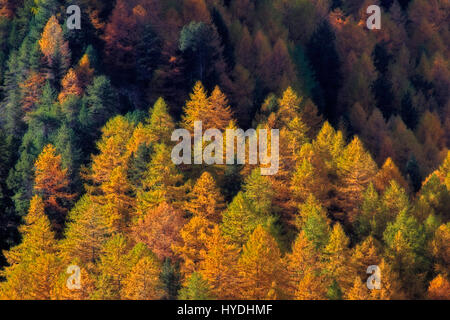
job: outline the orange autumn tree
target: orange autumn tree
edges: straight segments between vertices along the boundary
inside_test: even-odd
[[[428,293],[428,298],[434,300],[450,300],[450,284],[449,282],[443,275],[439,274],[438,276],[431,281],[428,290],[427,295]]]
[[[80,86],[80,81],[79,81],[77,73],[71,68],[62,80],[62,89],[58,97],[59,102],[62,103],[66,101],[70,96],[75,96],[79,97],[82,95],[83,91],[81,87]]]
[[[42,197],[47,211],[56,230],[60,230],[64,222],[65,216],[67,212],[67,206],[76,196],[69,191],[70,180],[67,173],[68,169],[63,167],[61,157],[57,152],[54,146],[49,144],[42,151],[35,163],[35,176],[34,191]]]
[[[244,247],[243,251],[237,266],[238,273],[241,280],[240,286],[241,290],[241,298],[251,300],[262,300],[282,298],[283,294],[282,289],[285,284],[285,279],[283,269],[283,263],[281,259],[281,252],[274,238],[260,224],[255,230]]]
[[[186,204],[186,210],[196,216],[201,216],[212,221],[218,224],[221,220],[221,214],[225,207],[224,201],[219,189],[218,189],[214,180],[210,173],[204,172],[195,185],[190,195],[190,200]]]
[[[223,236],[218,226],[216,225],[212,232],[209,240],[206,245],[207,249],[200,264],[200,273],[206,281],[207,280],[211,287],[210,289],[214,296],[220,299],[236,299],[238,296],[236,290],[236,286],[239,282],[235,267],[239,257],[239,251],[237,247],[227,242],[227,241]]]
[[[403,177],[400,171],[390,157],[385,162],[383,166],[376,175],[374,179],[374,184],[376,188],[379,192],[384,192],[389,186],[391,180],[395,180],[398,184],[406,190],[408,189],[408,185],[406,181]]]
[[[42,34],[39,44],[41,51],[44,56],[44,60],[50,69],[49,73],[49,77],[59,81],[67,70],[70,64],[70,51],[68,42],[64,38],[63,30],[55,16],[52,16],[47,23]]]
[[[88,54],[84,54],[80,60],[78,65],[75,70],[77,77],[78,78],[80,87],[84,90],[92,81],[94,76],[94,68],[91,68],[90,60]]]

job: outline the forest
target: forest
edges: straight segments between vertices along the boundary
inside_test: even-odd
[[[443,0],[0,0],[0,300],[450,300],[450,1]],[[276,129],[280,131],[279,169],[276,175],[265,176],[258,165],[175,165],[171,159],[173,130],[181,127],[193,131],[194,121],[203,122],[203,129]],[[366,23],[368,5],[381,6],[381,29],[368,30]],[[68,29],[66,9],[73,4],[81,8],[81,29]],[[380,275],[379,288],[369,289],[367,267],[376,266]],[[80,274],[68,272],[75,265]]]

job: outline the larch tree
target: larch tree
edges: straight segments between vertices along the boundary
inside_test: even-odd
[[[164,144],[158,144],[154,146],[154,152],[150,162],[147,167],[147,171],[144,175],[143,185],[142,190],[138,191],[137,202],[138,215],[158,205],[163,202],[166,202],[178,208],[184,203],[186,192],[186,188],[183,182],[183,176],[171,159],[171,152],[168,146]]]
[[[450,298],[450,282],[441,274],[440,274],[430,282],[427,293],[428,298],[432,300],[449,300]]]
[[[62,300],[73,301],[90,300],[91,296],[95,290],[95,278],[93,274],[88,272],[86,268],[81,266],[75,259],[70,265],[76,265],[80,266],[80,279],[81,288],[78,290],[69,289],[67,285],[68,278],[71,276],[67,274],[67,269],[63,269],[61,273],[58,281],[52,290],[51,296],[52,300]],[[63,264],[65,265],[69,266],[69,264]]]
[[[312,273],[307,273],[302,279],[299,284],[296,291],[295,296],[295,300],[327,300],[327,283],[326,279],[323,275],[319,275]]]
[[[296,206],[306,201],[310,195],[312,195],[327,207],[328,192],[330,189],[330,182],[326,172],[325,165],[315,152],[311,144],[304,144],[300,151],[300,158],[291,179],[290,184],[293,205]]]
[[[37,194],[31,201],[29,211],[25,219],[25,224],[19,228],[23,237],[22,242],[17,246],[4,253],[9,264],[1,273],[7,281],[0,285],[0,296],[6,299],[31,300],[49,300],[51,296],[51,292],[57,280],[61,267],[58,259],[56,255],[57,249],[57,244],[48,219],[44,210],[44,202]]]
[[[391,180],[395,180],[400,186],[406,190],[408,190],[408,185],[406,181],[403,177],[400,171],[390,157],[385,162],[382,167],[378,172],[374,179],[374,184],[379,192],[383,193],[390,184]]]
[[[447,272],[447,266],[450,265],[450,223],[447,223],[440,226],[436,231],[433,239],[431,243],[431,250],[433,257],[435,261],[435,271],[444,273]]]
[[[66,168],[63,168],[62,164],[61,155],[58,155],[54,146],[52,145],[47,145],[39,156],[35,163],[35,178],[34,189],[36,193],[42,196],[49,216],[55,228],[60,231],[63,225],[67,211],[67,206],[75,197],[75,195],[70,193],[69,183],[70,183]]]
[[[283,271],[283,263],[281,259],[281,252],[274,238],[260,225],[255,230],[245,245],[237,266],[239,275],[241,279],[240,289],[241,293],[241,298],[252,300],[263,300],[273,298],[273,291],[275,288],[275,294],[277,298],[282,298],[284,293],[281,291],[285,284],[285,274]]]
[[[176,255],[178,255],[182,259],[181,272],[186,276],[194,271],[198,271],[199,265],[204,259],[207,249],[207,245],[213,232],[215,225],[201,216],[193,216],[190,220],[180,231],[182,242],[180,245],[173,245],[172,249]]]
[[[127,277],[129,279],[132,269],[144,258],[156,259],[145,245],[139,243],[132,247],[130,242],[123,234],[116,234],[105,243],[98,264],[98,275],[96,286],[97,289],[92,296],[94,299],[119,300],[124,297]],[[154,275],[154,270],[148,269],[140,273],[135,273],[134,281],[137,281],[136,277],[142,280],[144,276]],[[140,293],[127,291],[132,295]]]
[[[337,282],[341,290],[346,291],[351,285],[353,280],[350,276],[349,263],[350,255],[349,244],[349,240],[342,227],[338,222],[334,226],[330,236],[329,242],[324,250],[325,267],[327,276],[333,281]]]
[[[379,265],[381,275],[381,289],[377,290],[372,290],[370,296],[371,294],[370,300],[397,300],[404,299],[405,295],[401,289],[401,284],[399,279],[397,273],[393,271],[390,265],[383,259]]]
[[[226,206],[222,195],[217,187],[213,177],[208,172],[204,172],[200,178],[197,181],[193,189],[189,195],[189,200],[186,204],[185,207],[188,212],[195,216],[201,216],[212,221],[212,222],[217,223],[221,222],[222,218],[222,212]]]
[[[162,293],[159,275],[160,275],[161,267],[158,262],[150,257],[143,257],[131,270],[127,277],[125,278],[121,295],[124,299],[135,300],[156,300],[161,298],[163,293]]]
[[[180,245],[181,241],[180,231],[185,222],[182,212],[173,208],[172,206],[164,202],[157,207],[153,209],[151,209],[135,222],[132,227],[132,237],[136,242],[145,243],[162,262],[165,258],[174,258],[172,246]]]
[[[22,108],[25,113],[25,120],[29,119],[28,113],[35,111],[37,109],[45,83],[45,77],[41,74],[37,72],[32,71],[24,82],[19,84],[22,91],[22,97],[21,102]]]
[[[215,298],[211,292],[210,286],[207,280],[204,279],[202,275],[194,271],[186,280],[183,285],[180,291],[179,296],[179,300],[195,300],[199,301],[204,300],[211,300]]]
[[[39,45],[49,69],[48,77],[56,83],[58,84],[67,70],[70,64],[70,55],[71,55],[68,43],[64,38],[62,27],[59,24],[55,16],[51,16],[46,25],[39,41]]]
[[[233,243],[239,246],[241,246],[246,243],[250,236],[258,225],[267,223],[267,218],[258,214],[251,200],[241,191],[233,200],[223,214],[223,221],[221,228],[225,236]]]
[[[75,67],[75,72],[77,76],[79,85],[83,90],[87,88],[87,86],[91,84],[93,80],[95,70],[91,66],[91,64],[88,53],[85,53],[80,60],[76,68]]]
[[[363,192],[375,176],[377,171],[377,167],[370,155],[364,148],[360,138],[355,138],[344,150],[342,155],[338,161],[338,166],[337,170],[338,178],[337,194],[336,203],[345,214],[346,218],[350,221],[354,221],[358,212],[357,209],[361,202]]]
[[[111,232],[108,226],[106,218],[102,215],[101,206],[93,201],[89,195],[82,197],[68,215],[68,222],[65,233],[65,237],[60,244],[60,255],[63,261],[67,264],[74,260],[79,261],[85,267],[88,272],[92,272],[96,271],[96,264],[101,253],[104,244]]]
[[[350,268],[352,268],[354,274],[362,279],[366,276],[366,272],[368,267],[372,265],[378,265],[381,261],[379,250],[380,250],[379,245],[373,237],[369,235],[363,242],[359,244],[353,249],[352,254],[350,260]]]
[[[208,107],[208,95],[205,88],[201,82],[197,82],[194,87],[189,99],[186,103],[184,110],[184,115],[182,121],[183,127],[189,130],[193,133],[194,126],[194,122],[203,120],[203,117],[209,112]],[[204,128],[207,128],[204,123]]]
[[[160,143],[166,143],[168,144],[171,140],[172,131],[176,128],[173,120],[169,113],[169,109],[166,103],[163,98],[159,98],[155,103],[153,107],[150,111],[150,117],[147,123],[151,132],[154,137],[154,139]]]
[[[232,112],[230,107],[228,104],[228,99],[217,85],[212,92],[208,100],[207,110],[207,114],[203,114],[201,119],[205,122],[204,125],[204,129],[214,128],[222,131],[226,129],[232,119]]]
[[[206,90],[201,82],[197,82],[194,87],[189,99],[186,103],[184,110],[184,114],[182,122],[184,128],[190,130],[193,135],[194,123],[197,121],[202,121],[203,130],[212,129],[225,130],[232,119],[232,114],[226,97],[222,92],[219,87],[215,87],[209,98]]]
[[[133,132],[133,125],[128,120],[121,116],[116,116],[107,122],[107,123],[102,129],[102,136],[100,140],[97,144],[99,154],[92,157],[92,168],[85,177],[93,182],[94,186],[98,186],[109,180],[113,169],[119,166],[126,166],[127,161],[126,152],[126,146]],[[96,189],[91,191],[97,191]]]
[[[316,250],[322,251],[328,243],[330,236],[330,222],[327,216],[327,212],[321,205],[314,197],[313,195],[310,195],[305,203],[299,206],[299,215],[297,218],[296,224],[297,228],[303,232],[305,237],[312,242]]]
[[[62,88],[60,93],[58,97],[58,99],[60,103],[64,103],[68,98],[72,96],[81,97],[83,91],[80,85],[80,81],[79,81],[77,73],[71,68],[64,77],[61,84]]]
[[[323,267],[319,258],[319,254],[313,242],[307,238],[304,231],[301,231],[293,244],[291,253],[287,254],[285,258],[287,274],[288,277],[287,292],[291,297],[295,297],[298,289],[302,280],[310,274],[314,274],[317,275],[321,273],[321,268]]]
[[[108,181],[101,185],[102,196],[98,197],[97,199],[103,206],[101,211],[107,221],[109,228],[114,231],[119,232],[124,232],[129,225],[133,217],[135,202],[135,198],[131,196],[131,192],[132,188],[127,178],[126,171],[121,165],[112,170],[109,181]]]
[[[239,283],[235,268],[239,257],[239,251],[237,247],[231,244],[229,244],[222,234],[218,226],[216,225],[212,232],[209,240],[206,245],[206,249],[203,260],[200,262],[199,273],[207,280],[211,287],[211,292],[216,298],[223,299],[237,299],[236,287]]]
[[[347,300],[369,300],[370,296],[370,292],[367,287],[367,284],[362,281],[360,277],[356,276],[352,286],[348,291],[345,296]]]

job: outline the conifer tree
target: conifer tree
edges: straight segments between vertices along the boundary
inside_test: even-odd
[[[61,155],[57,155],[55,147],[52,145],[47,145],[38,158],[35,163],[35,180],[34,189],[36,193],[41,195],[44,201],[48,213],[56,230],[61,230],[67,211],[66,206],[76,195],[69,193],[69,180],[67,172],[67,169],[62,167]]]
[[[189,277],[185,282],[182,289],[180,290],[179,299],[182,300],[211,300],[215,297],[212,295],[209,283],[203,278],[201,274],[194,272]]]
[[[404,299],[405,296],[401,289],[401,285],[397,275],[392,269],[390,265],[383,259],[379,265],[381,276],[381,290],[371,290],[371,300],[397,300]]]
[[[407,190],[408,186],[406,181],[403,177],[398,168],[390,157],[385,162],[383,166],[376,175],[374,179],[374,184],[379,192],[383,193],[389,185],[391,180],[395,180],[403,189]]]
[[[203,120],[203,118],[208,112],[208,96],[206,90],[201,82],[197,82],[194,87],[189,99],[186,103],[184,110],[184,115],[182,121],[183,127],[189,130],[193,133],[194,126],[194,122]],[[208,128],[204,125],[207,123],[203,123],[203,128]]]
[[[90,59],[88,53],[85,53],[80,60],[75,70],[75,72],[77,76],[78,82],[80,86],[83,90],[87,88],[87,86],[91,84],[93,80],[94,76],[94,68],[91,68],[91,64]]]
[[[102,185],[101,188],[103,195],[96,199],[103,205],[102,209],[102,213],[105,217],[109,228],[114,231],[119,232],[124,232],[133,217],[135,203],[135,199],[131,195],[131,186],[127,179],[125,169],[121,165],[112,170],[109,180]]]
[[[285,284],[285,277],[283,271],[283,264],[281,258],[281,253],[275,240],[260,224],[255,230],[244,247],[242,254],[239,260],[237,268],[241,279],[241,294],[243,299],[262,300],[270,298],[269,295],[274,288],[278,297],[282,298],[283,294],[282,289]]]
[[[349,240],[344,231],[341,225],[339,223],[335,224],[331,233],[329,242],[325,248],[324,253],[325,261],[325,266],[327,274],[333,281],[336,281],[340,288],[345,292],[351,284],[352,280],[350,276],[349,263],[350,254],[348,246],[349,244]]]
[[[446,266],[450,265],[450,223],[441,225],[435,232],[434,238],[431,243],[431,251],[435,261],[435,271],[445,273],[447,269]]]
[[[210,292],[216,297],[222,299],[230,299],[237,298],[236,289],[239,279],[237,279],[235,267],[239,257],[239,250],[233,245],[229,244],[223,236],[218,226],[215,226],[209,239],[206,245],[207,250],[204,254],[204,258],[200,263],[199,272],[210,285]]]
[[[181,240],[180,231],[183,226],[185,221],[181,212],[175,209],[170,205],[163,202],[156,208],[152,209],[145,213],[146,214],[133,224],[132,229],[132,236],[135,241],[146,244],[159,259],[163,260],[166,258],[173,258],[172,246],[180,245]]]
[[[292,253],[287,254],[285,258],[288,278],[288,282],[287,291],[291,297],[295,297],[298,289],[302,280],[310,274],[316,274],[321,272],[322,265],[317,250],[312,241],[307,238],[304,231],[301,231],[294,243],[292,249]]]
[[[79,97],[82,95],[82,89],[80,85],[80,81],[76,72],[71,68],[64,77],[61,84],[62,88],[60,93],[58,97],[58,99],[60,103],[64,103],[70,96],[74,96]]]
[[[183,176],[172,161],[169,147],[164,144],[159,144],[154,146],[154,153],[150,162],[147,167],[143,182],[143,188],[138,194],[137,200],[138,212],[143,212],[156,206],[163,202],[166,202],[178,208],[183,202],[185,198],[186,189],[183,183]]]
[[[312,273],[307,273],[303,279],[300,282],[296,291],[295,298],[297,300],[326,300],[327,298],[326,281],[324,275],[319,275]]]
[[[366,276],[366,272],[368,267],[372,265],[377,265],[381,262],[381,258],[379,252],[379,245],[373,237],[369,235],[363,242],[359,244],[352,250],[351,261],[351,268],[355,270],[353,273],[362,279]],[[354,286],[356,285],[354,282]]]
[[[224,201],[219,189],[217,187],[213,178],[210,173],[204,172],[200,178],[197,181],[192,191],[189,196],[190,200],[186,204],[185,208],[194,216],[200,216],[210,220],[216,223],[220,223],[222,212],[225,207]]]
[[[305,236],[308,240],[312,242],[316,249],[323,250],[328,243],[330,235],[330,223],[327,217],[326,211],[314,197],[312,194],[304,204],[299,206],[300,214],[298,219],[297,224],[298,229],[303,231]]]
[[[174,122],[172,118],[169,113],[168,107],[166,103],[163,98],[159,98],[155,103],[151,110],[151,114],[148,123],[149,128],[155,140],[160,143],[164,143],[168,144],[171,140],[171,136],[175,126]]]
[[[96,144],[99,151],[98,155],[93,156],[92,163],[92,169],[88,177],[93,183],[97,185],[108,181],[113,170],[117,167],[126,165],[127,161],[125,153],[127,144],[133,132],[133,126],[123,116],[117,116],[108,121],[108,123],[103,127],[101,140]]]
[[[349,300],[369,300],[370,294],[368,289],[367,288],[367,284],[363,283],[363,282],[360,277],[355,277],[355,281],[354,279],[353,285],[348,291],[346,295],[346,299]]]
[[[110,232],[106,219],[102,214],[101,206],[93,201],[89,195],[86,195],[78,201],[78,202],[68,215],[68,224],[65,232],[65,236],[60,245],[60,254],[63,261],[67,264],[74,260],[79,261],[85,267],[88,272],[96,271],[96,262],[97,262],[104,244],[107,239]]]
[[[180,235],[182,239],[182,244],[172,246],[174,253],[178,255],[182,260],[181,270],[182,274],[187,275],[198,270],[200,262],[204,260],[205,253],[207,249],[207,244],[210,240],[210,238],[214,229],[215,225],[201,216],[193,216],[190,220],[180,231]]]
[[[60,265],[56,255],[57,247],[50,223],[44,211],[44,201],[38,196],[34,196],[31,202],[29,211],[25,219],[25,224],[20,227],[20,231],[23,236],[22,242],[17,246],[4,253],[9,265],[1,274],[7,279],[0,287],[0,295],[6,299],[24,299],[49,300],[51,296],[51,291],[57,280],[60,271]]]
[[[124,281],[124,285],[122,295],[124,299],[137,300],[158,300],[162,295],[161,285],[159,277],[161,267],[158,262],[149,257],[143,257],[132,269]]]
[[[97,291],[91,296],[95,299],[120,300],[127,293],[133,295],[141,293],[129,289],[125,292],[127,276],[130,277],[131,270],[144,258],[156,259],[146,246],[138,243],[132,248],[130,248],[130,242],[121,234],[116,234],[104,245],[98,266],[99,276],[96,285]],[[143,274],[134,269],[134,279],[128,278],[128,281],[137,281],[136,277],[142,279]],[[151,268],[144,271],[144,276],[152,273],[154,278],[154,272]],[[150,266],[143,260],[141,266]],[[134,288],[139,290],[139,287]],[[134,285],[138,284],[135,282]]]
[[[81,288],[76,290],[72,290],[68,288],[67,284],[68,278],[71,276],[67,273],[67,269],[63,269],[59,278],[52,291],[51,296],[52,300],[67,300],[71,301],[88,300],[92,297],[91,296],[95,290],[95,280],[94,275],[88,272],[86,268],[80,266],[80,282]],[[79,266],[80,265],[76,260],[69,265],[75,265]]]
[[[443,275],[439,274],[438,276],[431,281],[427,292],[428,298],[432,300],[449,300],[450,298],[450,284],[449,282]]]
[[[338,161],[338,168],[337,172],[339,180],[339,184],[337,187],[337,205],[346,213],[349,220],[354,222],[357,212],[357,208],[361,203],[363,193],[365,189],[374,177],[377,171],[377,167],[370,155],[364,148],[359,138],[355,138],[345,149],[342,155]]]
[[[67,42],[64,38],[63,31],[55,16],[51,16],[44,28],[41,39],[39,41],[41,51],[49,68],[49,78],[53,80],[57,85],[59,82],[67,70],[70,64],[70,50]]]
[[[240,192],[233,200],[225,211],[223,217],[222,230],[225,236],[233,243],[241,247],[249,238],[255,229],[260,224],[264,224],[268,221],[267,217],[259,215],[258,214],[251,201],[244,193]]]

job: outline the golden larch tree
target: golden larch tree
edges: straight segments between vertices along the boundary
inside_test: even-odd
[[[239,257],[239,251],[237,247],[231,244],[229,244],[223,236],[218,226],[216,225],[206,245],[206,251],[200,265],[199,272],[210,285],[210,288],[213,295],[219,299],[234,299],[238,298],[236,287],[238,284],[238,280],[235,267]]]
[[[70,193],[70,184],[67,168],[63,168],[61,156],[57,152],[54,146],[49,144],[42,151],[35,163],[35,178],[34,189],[36,193],[42,196],[48,213],[56,229],[60,230],[64,222],[65,216],[67,212],[67,205],[75,198],[74,194]]]
[[[57,244],[48,219],[45,213],[43,199],[36,195],[32,198],[28,213],[25,217],[25,224],[18,228],[22,235],[22,242],[17,246],[4,254],[9,265],[2,271],[1,275],[5,277],[6,281],[0,285],[0,297],[7,299],[49,300],[51,296],[51,292],[58,278],[61,268],[59,261],[56,255],[57,249]]]
[[[124,281],[124,286],[122,290],[122,296],[124,299],[135,300],[157,300],[161,298],[163,294],[161,287],[162,287],[159,276],[161,272],[161,267],[158,262],[150,257],[143,257],[132,269]]]
[[[222,195],[217,187],[213,177],[208,172],[204,172],[198,180],[189,196],[190,200],[186,203],[185,207],[193,216],[201,216],[212,221],[218,224],[221,220],[221,216],[222,212],[225,208],[225,203]]]

